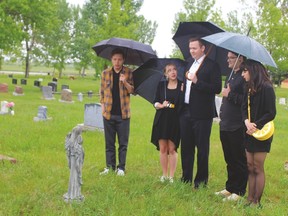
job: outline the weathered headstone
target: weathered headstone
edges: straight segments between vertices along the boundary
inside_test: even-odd
[[[4,83],[0,83],[0,92],[7,93],[8,91],[8,84]]]
[[[51,86],[52,87],[52,91],[55,92],[57,92],[57,82],[50,82],[49,81],[48,86]]]
[[[20,86],[15,86],[15,91],[14,89],[13,95],[17,96],[21,95],[19,96],[24,95],[23,88]]]
[[[57,84],[58,79],[54,77],[52,78],[52,82],[56,82]]]
[[[65,89],[69,89],[69,85],[62,84],[64,85],[61,86],[61,90]]]
[[[63,89],[61,92],[61,100],[59,101],[64,102],[73,102],[72,99],[72,90],[68,89]]]
[[[286,105],[286,98],[279,98],[279,104],[282,105]]]
[[[25,79],[21,79],[21,85],[27,85],[27,80]]]
[[[43,86],[42,88],[43,98],[47,100],[50,100],[55,99],[52,92],[52,87],[50,86]]]
[[[84,119],[84,126],[89,127],[90,127],[102,130],[104,129],[102,111],[101,104],[97,103],[92,103],[90,104],[85,104]]]
[[[9,112],[9,108],[7,106],[8,102],[6,101],[1,101],[1,107],[0,114],[8,114]]]
[[[13,74],[9,74],[8,76],[9,78],[13,78]]]
[[[63,195],[64,201],[67,202],[79,201],[83,201],[84,197],[81,193],[81,187],[83,183],[82,178],[82,169],[84,161],[84,150],[83,146],[82,129],[80,126],[77,126],[73,128],[72,132],[70,132],[66,135],[65,142],[65,146],[66,154],[68,162],[68,166],[70,170],[70,175],[69,179],[68,192]]]
[[[13,78],[12,79],[12,84],[17,84],[17,79]]]

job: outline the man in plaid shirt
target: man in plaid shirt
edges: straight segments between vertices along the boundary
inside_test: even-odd
[[[121,176],[125,175],[126,154],[128,145],[130,125],[130,94],[134,92],[134,89],[132,75],[132,70],[127,67],[123,66],[124,60],[124,54],[123,50],[117,48],[112,51],[111,57],[112,67],[107,69],[102,72],[101,78],[100,101],[102,107],[102,111],[104,124],[105,141],[106,153],[106,167],[99,175],[107,175],[111,169],[116,171],[117,175]],[[116,168],[116,152],[115,148],[116,134],[117,134],[119,145],[118,151],[119,163]]]

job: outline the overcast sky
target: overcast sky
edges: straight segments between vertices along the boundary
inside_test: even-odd
[[[168,57],[171,53],[173,48],[173,44],[174,44],[172,39],[173,35],[171,32],[175,15],[177,12],[184,11],[182,6],[183,4],[183,0],[145,0],[140,11],[140,15],[142,13],[147,20],[156,21],[158,24],[158,26],[155,38],[152,44],[152,48],[157,51],[158,57]],[[227,4],[227,0],[216,0],[217,7],[221,7],[222,11],[223,11],[224,15],[230,11],[234,10],[236,8],[240,8],[239,5],[238,0],[229,0],[229,4]],[[66,1],[72,4],[79,4],[80,6],[84,4],[85,0],[68,0]]]

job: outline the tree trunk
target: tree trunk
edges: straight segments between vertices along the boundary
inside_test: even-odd
[[[30,51],[28,48],[27,50],[25,62],[25,78],[28,78],[29,77],[29,73],[30,61],[29,63],[30,59]]]

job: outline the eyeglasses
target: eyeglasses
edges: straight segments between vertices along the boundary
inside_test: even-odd
[[[227,61],[228,60],[236,59],[238,57],[227,57]]]
[[[244,73],[248,72],[248,69],[244,68],[242,71],[242,73]]]

